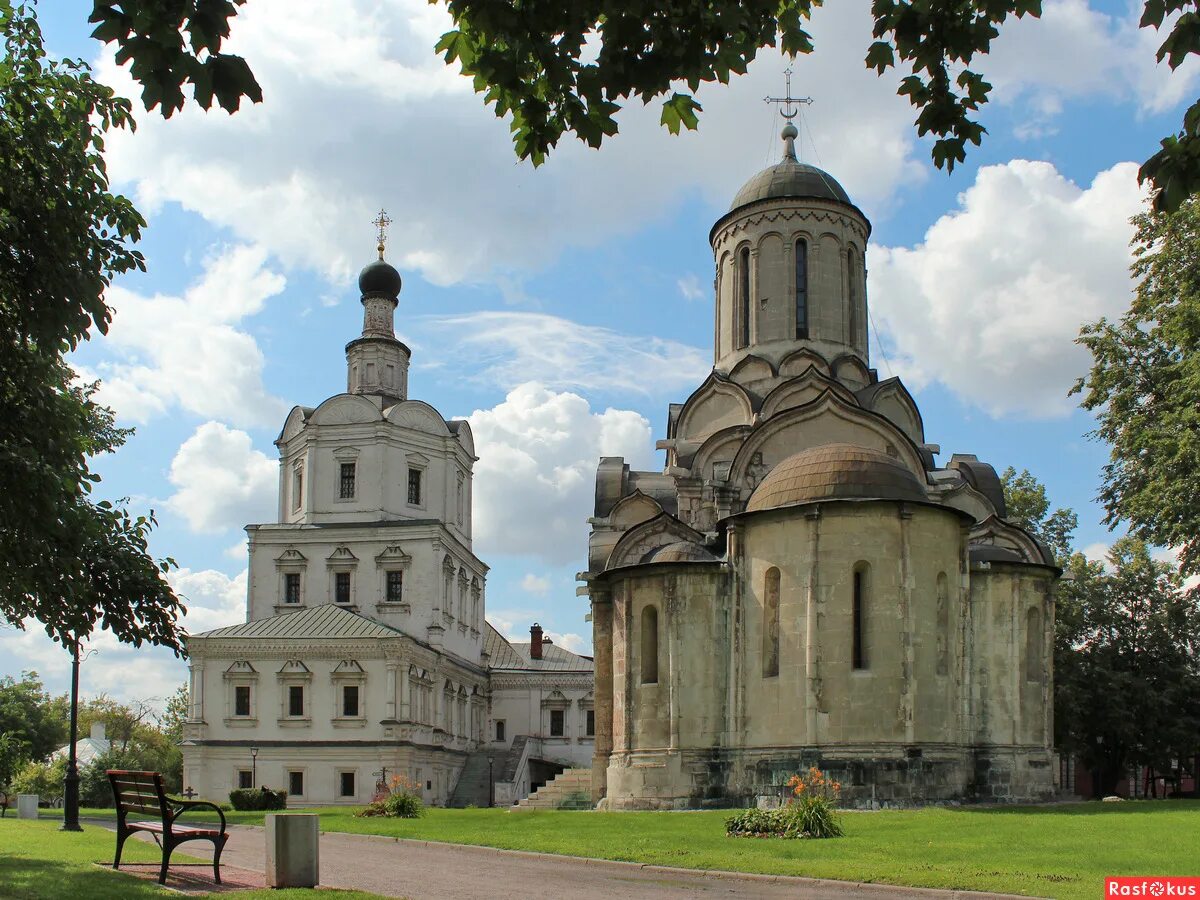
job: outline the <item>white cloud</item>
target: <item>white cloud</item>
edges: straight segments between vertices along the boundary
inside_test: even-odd
[[[578,654],[591,655],[591,641],[583,636],[573,633],[546,632],[546,636],[550,637],[553,643],[567,650]]]
[[[692,273],[678,279],[676,283],[681,295],[687,300],[692,301],[703,299],[705,297],[705,293],[701,287],[700,282],[697,276]]]
[[[215,570],[194,570],[182,568],[171,573],[168,581],[189,610],[183,621],[185,629],[190,633],[195,634],[245,621],[248,578],[248,570],[244,569],[236,576],[231,577]]]
[[[267,299],[284,290],[284,278],[266,268],[266,251],[261,247],[238,246],[226,249],[206,261],[203,277],[180,297],[156,295],[147,298],[118,285],[107,290],[106,300],[114,310],[113,322],[103,348],[111,356],[93,369],[79,372],[83,378],[101,377],[100,401],[113,407],[123,419],[144,422],[176,406],[201,416],[223,419],[241,425],[276,424],[287,409],[284,403],[267,392],[262,382],[263,356],[254,338],[236,327],[240,321],[261,311]]]
[[[522,589],[527,592],[538,596],[545,597],[549,592],[551,584],[549,577],[545,576],[539,576],[532,573],[527,573],[523,578],[520,584]]]
[[[981,169],[973,186],[959,196],[959,208],[939,218],[916,248],[874,248],[870,272],[871,303],[875,319],[890,340],[891,367],[918,388],[932,381],[939,381],[965,401],[995,415],[1057,416],[1075,407],[1067,392],[1090,363],[1088,352],[1073,343],[1082,324],[1123,312],[1130,302],[1130,217],[1139,210],[1143,195],[1136,182],[1136,164],[1122,163],[1097,175],[1090,187],[1082,188],[1063,178],[1050,163],[1018,160]]]
[[[587,247],[662,215],[695,191],[723,206],[754,171],[780,158],[779,128],[761,99],[780,91],[785,60],[778,51],[764,50],[745,76],[701,88],[698,98],[704,105],[700,132],[672,138],[659,124],[660,106],[631,100],[618,116],[621,132],[599,154],[568,136],[540,169],[515,161],[507,121],[497,119],[465,79],[431,50],[440,34],[452,26],[443,6],[419,0],[258,0],[238,12],[228,47],[248,59],[263,87],[265,100],[231,115],[188,107],[168,121],[145,115],[135,135],[113,134],[109,140],[110,172],[119,183],[133,183],[138,200],[150,209],[171,200],[250,241],[264,244],[287,266],[304,265],[342,284],[372,253],[371,217],[382,204],[392,211],[390,258],[403,269],[419,271],[437,284],[496,278],[542,267],[572,247]],[[897,78],[878,78],[861,64],[871,25],[867,0],[816,10],[813,27],[821,51],[796,63],[800,85],[821,85],[820,102],[805,115],[823,157],[836,163],[838,177],[867,211],[888,203],[897,185],[921,179],[927,166],[916,161],[911,108],[895,94]],[[136,85],[105,56],[97,71],[123,95],[137,96]]]
[[[474,379],[508,388],[531,381],[555,388],[648,393],[695,387],[711,368],[708,357],[698,349],[672,340],[623,334],[606,328],[581,324],[554,315],[512,311],[484,311],[465,315],[427,319],[424,326],[457,343],[459,353],[469,354],[475,368]]]
[[[186,519],[193,531],[216,532],[242,527],[245,523],[269,521],[276,498],[279,464],[254,448],[249,434],[211,420],[200,426],[180,447],[171,463],[169,479],[178,490],[166,501],[169,508]]]
[[[1102,95],[1110,101],[1132,103],[1138,115],[1161,113],[1192,97],[1200,67],[1192,58],[1174,72],[1155,61],[1157,48],[1167,34],[1175,17],[1159,32],[1138,27],[1141,5],[1131,4],[1123,16],[1110,16],[1090,6],[1085,0],[1052,0],[1044,4],[1040,19],[1029,17],[1006,24],[988,56],[976,65],[995,87],[994,100],[1024,107],[1028,121],[1018,128],[1018,137],[1036,137],[1054,129],[1048,124],[1061,113],[1064,99]]]
[[[592,512],[596,466],[601,455],[624,456],[635,468],[651,465],[654,456],[649,421],[634,411],[611,409],[594,413],[585,399],[573,393],[556,393],[537,383],[527,383],[512,389],[501,403],[491,409],[474,411],[469,417],[480,459],[474,471],[474,533],[480,555],[486,558],[493,554],[527,554],[555,564],[584,558],[587,518]]]

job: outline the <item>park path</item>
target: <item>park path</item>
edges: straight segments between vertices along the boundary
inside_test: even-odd
[[[321,886],[361,890],[414,900],[527,900],[538,897],[555,897],[567,900],[681,900],[688,898],[823,900],[1009,900],[1011,895],[898,887],[802,878],[717,873],[472,846],[327,832],[320,835],[319,854]],[[222,863],[262,872],[265,855],[264,831],[260,827],[232,826]],[[180,852],[211,858],[203,842],[183,846]]]

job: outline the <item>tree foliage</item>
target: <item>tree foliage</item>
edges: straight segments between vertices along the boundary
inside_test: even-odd
[[[1111,446],[1110,462],[1104,467],[1100,497],[1107,510],[1106,524],[1128,523],[1132,533],[1152,544],[1180,548],[1181,570],[1186,574],[1200,574],[1200,204],[1190,199],[1175,213],[1145,212],[1135,217],[1135,260],[1132,270],[1139,283],[1129,311],[1117,321],[1102,320],[1084,328],[1078,341],[1089,349],[1094,360],[1089,374],[1073,388],[1082,395],[1082,406],[1096,413],[1098,425],[1094,435]]]
[[[1072,553],[1071,545],[1073,534],[1078,524],[1078,518],[1072,509],[1059,508],[1049,513],[1050,503],[1045,487],[1026,468],[1019,475],[1013,467],[1009,467],[1000,475],[1009,519],[1041,539],[1049,546],[1060,565],[1065,565]]]
[[[1115,542],[1109,556],[1111,571],[1076,554],[1067,570],[1074,580],[1065,584],[1058,597],[1056,656],[1056,727],[1060,749],[1075,753],[1084,764],[1100,772],[1099,788],[1107,794],[1128,770],[1145,764],[1162,773],[1176,770],[1182,762],[1192,759],[1200,746],[1200,609],[1182,588],[1179,574],[1173,566],[1153,559],[1144,541],[1127,537]]]
[[[38,620],[52,638],[69,648],[100,625],[135,646],[147,641],[181,650],[176,622],[183,609],[164,578],[172,561],[153,561],[146,547],[154,516],[134,516],[120,504],[91,501],[90,491],[97,480],[88,458],[117,449],[129,433],[115,426],[112,412],[94,402],[95,385],[79,385],[61,357],[88,336],[89,328],[105,333],[111,315],[103,296],[114,275],[144,268],[142,257],[133,248],[144,222],[128,199],[110,192],[103,156],[105,134],[110,128],[133,127],[129,103],[92,79],[85,63],[47,57],[36,19],[29,7],[0,0],[0,20],[5,52],[0,68],[0,289],[0,560],[0,617],[21,628],[28,619]]]
[[[805,25],[820,0],[524,0],[507,4],[487,0],[429,0],[445,3],[455,25],[435,46],[448,62],[456,62],[500,118],[508,115],[516,154],[539,165],[564,134],[571,133],[595,148],[619,130],[615,116],[627,101],[663,99],[661,121],[672,133],[697,127],[701,107],[694,95],[702,83],[721,82],[744,72],[763,47],[779,47],[789,55],[813,53],[814,45]],[[1041,0],[963,0],[954,4],[929,0],[872,0],[872,41],[864,37],[865,65],[879,74],[903,71],[897,91],[916,108],[916,133],[935,136],[930,153],[936,166],[950,170],[965,159],[968,144],[979,145],[986,131],[977,118],[992,88],[975,66],[1010,18],[1041,15]],[[190,85],[194,100],[206,109],[215,103],[235,111],[244,97],[258,103],[263,94],[245,60],[222,52],[230,21],[246,0],[93,0],[94,37],[117,45],[117,58],[143,87],[143,103],[169,116],[186,102],[183,89]],[[1156,202],[1171,209],[1200,187],[1200,104],[1188,109],[1181,131],[1167,137],[1140,173],[1158,189]],[[1173,69],[1200,50],[1200,29],[1196,0],[1144,0],[1142,27],[1168,31],[1156,55]]]
[[[36,672],[23,672],[19,681],[8,675],[0,679],[0,734],[11,734],[24,745],[26,755],[33,760],[43,760],[56,749],[66,743],[66,723],[60,719],[53,704],[53,699],[46,691]]]

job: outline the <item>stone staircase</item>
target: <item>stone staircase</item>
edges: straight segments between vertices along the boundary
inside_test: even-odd
[[[588,810],[593,808],[591,797],[591,786],[592,770],[588,768],[573,768],[564,771],[526,798],[519,801],[513,810],[549,809]]]
[[[453,792],[447,803],[447,807],[464,808],[470,806],[485,807],[489,806],[490,790],[488,768],[488,752],[480,750],[469,755],[461,771]],[[498,776],[505,766],[508,755],[504,752],[492,751],[490,755],[494,758],[493,777]]]

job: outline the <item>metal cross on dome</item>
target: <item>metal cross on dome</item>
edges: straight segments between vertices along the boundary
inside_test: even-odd
[[[791,79],[793,71],[790,67],[785,70],[786,84],[785,97],[781,98],[768,96],[764,98],[764,102],[779,104],[781,113],[784,118],[790,120],[800,113],[800,107],[804,105],[810,105],[814,102],[812,97],[791,97]]]
[[[387,227],[394,221],[388,217],[385,210],[382,207],[378,215],[371,223],[377,227],[377,233],[379,258],[383,259],[387,236]]]

